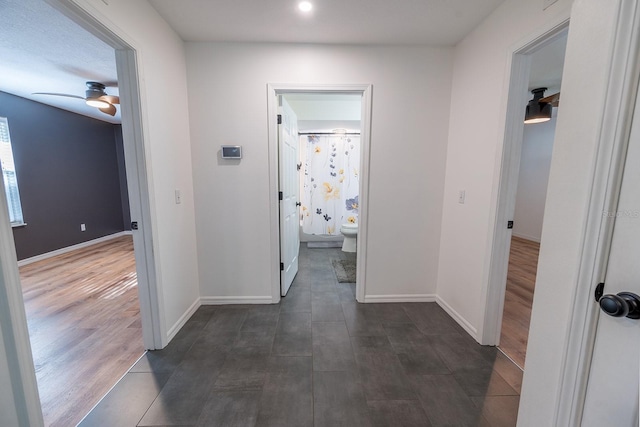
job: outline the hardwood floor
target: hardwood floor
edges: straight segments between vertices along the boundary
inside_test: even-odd
[[[512,236],[508,271],[504,311],[503,316],[500,344],[499,348],[517,364],[520,368],[524,369],[527,344],[536,276],[539,251],[539,243]]]
[[[124,236],[115,239],[20,267],[20,273],[41,402],[46,426],[72,426],[77,424],[144,352],[140,317],[133,245],[131,236]]]

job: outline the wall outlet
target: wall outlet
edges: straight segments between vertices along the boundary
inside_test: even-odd
[[[80,223],[80,228],[82,232],[86,231],[86,226],[83,222],[81,225]]]
[[[175,190],[175,204],[180,204],[181,202],[181,191],[179,190]]]
[[[549,7],[558,1],[559,0],[543,0],[543,10],[547,9]]]
[[[462,204],[466,203],[465,202],[466,193],[465,190],[460,190],[459,192],[458,203]]]

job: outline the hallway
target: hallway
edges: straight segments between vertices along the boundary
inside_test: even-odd
[[[347,256],[338,249],[308,249],[302,244],[300,256],[300,270],[288,294],[279,305],[201,306],[166,349],[147,353],[85,419],[80,426],[140,426],[163,425],[198,426],[334,426],[338,425],[405,426],[514,426],[516,420],[522,372],[495,348],[480,346],[434,303],[357,304],[355,300],[355,284],[338,284],[330,260]]]

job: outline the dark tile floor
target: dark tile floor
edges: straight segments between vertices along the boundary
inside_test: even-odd
[[[307,249],[303,243],[300,256],[300,270],[288,294],[279,305],[243,306],[202,306],[164,350],[148,352],[82,422],[81,426],[392,426],[515,426],[522,372],[494,348],[480,346],[435,303],[358,304],[354,299],[355,285],[337,283],[330,259],[351,256],[336,249]]]

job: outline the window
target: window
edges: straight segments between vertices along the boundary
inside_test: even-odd
[[[17,178],[11,144],[7,118],[0,117],[0,161],[8,205],[10,221],[12,226],[23,225],[24,223],[18,188]]]

